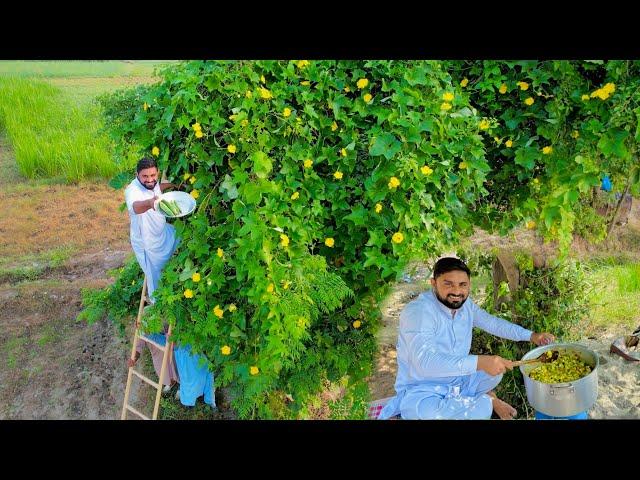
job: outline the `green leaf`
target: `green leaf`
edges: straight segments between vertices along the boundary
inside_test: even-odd
[[[601,137],[598,143],[598,147],[605,156],[614,156],[623,159],[627,159],[629,156],[629,152],[625,146],[624,141],[630,134],[625,130],[616,129],[608,132]]]
[[[109,182],[109,186],[117,190],[121,189],[129,184],[132,180],[132,172],[124,171],[114,176]]]
[[[369,150],[369,154],[373,156],[384,155],[388,160],[392,158],[395,154],[399,152],[401,148],[401,144],[396,138],[393,134],[387,133],[383,133],[375,138],[374,142]]]
[[[224,180],[220,186],[219,191],[229,199],[233,200],[238,197],[238,191],[230,175],[225,174]]]
[[[526,147],[517,150],[515,158],[515,163],[522,166],[528,170],[532,170],[535,166],[535,160],[539,157],[539,153],[536,148]]]
[[[254,164],[254,171],[259,178],[266,178],[272,169],[272,161],[264,152],[260,151],[256,151],[250,157]]]
[[[365,225],[366,209],[361,205],[357,205],[352,208],[352,213],[344,217],[345,221],[346,220],[352,221],[355,225],[360,226]]]

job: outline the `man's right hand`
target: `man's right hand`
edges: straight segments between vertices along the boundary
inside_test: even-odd
[[[505,373],[507,369],[510,370],[513,368],[512,364],[513,362],[496,355],[478,355],[477,370],[482,370],[490,375],[494,376]]]

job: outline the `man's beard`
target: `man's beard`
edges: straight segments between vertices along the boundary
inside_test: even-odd
[[[434,289],[435,294],[438,300],[446,306],[451,309],[459,309],[465,302],[468,297],[464,297],[463,299],[459,300],[451,300],[451,295],[447,296],[447,298],[442,298],[436,289]]]
[[[139,179],[139,181],[145,188],[149,190],[153,190],[155,187],[157,183],[157,180],[154,180],[152,185],[150,186],[149,186],[143,182]]]

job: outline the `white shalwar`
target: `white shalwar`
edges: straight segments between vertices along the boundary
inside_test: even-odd
[[[493,410],[491,397],[487,393],[497,386],[503,375],[492,376],[477,369],[477,355],[470,355],[473,326],[499,337],[516,341],[529,341],[533,331],[491,315],[476,305],[469,297],[459,310],[451,310],[439,301],[432,290],[421,294],[418,298],[407,305],[401,313],[397,349],[398,368],[395,386],[396,394],[380,412],[379,419],[387,419],[399,414],[404,419],[489,419]]]
[[[145,200],[161,195],[159,181],[152,191],[147,189],[136,177],[128,186],[125,191],[125,199],[130,218],[130,239],[133,250],[140,265],[146,276],[148,297],[155,303],[153,294],[157,286],[164,266],[173,253],[179,242],[175,234],[175,228],[166,222],[166,217],[152,208],[141,214],[136,214],[133,209],[133,202]]]

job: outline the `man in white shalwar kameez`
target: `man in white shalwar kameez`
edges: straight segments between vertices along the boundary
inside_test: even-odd
[[[555,341],[554,336],[548,333],[535,333],[520,326],[491,315],[477,306],[468,296],[470,291],[470,270],[459,258],[445,257],[436,262],[431,282],[432,290],[421,294],[401,311],[397,351],[398,368],[395,386],[396,394],[380,412],[379,419],[387,419],[399,414],[404,419],[490,419],[493,411],[502,419],[512,419],[517,413],[513,407],[496,397],[493,390],[501,380],[504,372],[512,367],[512,362],[497,355],[470,355],[472,328],[477,327],[499,337],[516,341],[530,341],[538,345],[545,345]]]
[[[155,202],[164,190],[175,186],[170,183],[158,183],[158,169],[155,160],[150,158],[144,158],[138,162],[136,178],[129,184],[125,191],[125,199],[130,218],[130,241],[138,262],[146,276],[147,284],[147,294],[151,302],[155,304],[154,292],[157,287],[163,268],[173,253],[179,242],[175,234],[175,228],[166,222],[166,217],[157,211]],[[166,372],[162,381],[166,392],[178,379],[174,360],[172,354],[168,360]],[[157,375],[160,374],[163,352],[147,342],[150,350]],[[128,366],[132,367],[141,355],[145,343],[140,339],[136,345],[136,356],[128,361]],[[166,335],[160,333],[146,335],[163,346],[166,340]]]
[[[131,221],[131,244],[137,259],[146,276],[148,293],[151,302],[156,303],[153,294],[157,287],[163,268],[172,255],[179,243],[175,233],[175,228],[166,222],[165,216],[157,211],[157,203],[163,190],[175,186],[170,183],[159,184],[157,164],[153,158],[144,158],[138,162],[136,177],[125,190],[125,198]],[[180,381],[179,397],[182,404],[186,406],[194,406],[198,397],[204,395],[204,401],[215,409],[214,376],[208,369],[206,360],[202,355],[192,353],[189,345],[175,345],[174,351],[175,359],[171,355],[167,367],[167,373],[163,381],[163,385],[171,385],[177,381]],[[161,352],[151,345],[147,344],[151,350],[157,375],[161,364]],[[147,335],[163,346],[166,339],[166,334]],[[140,341],[136,347],[137,355],[127,363],[131,367],[140,355],[142,345]]]

